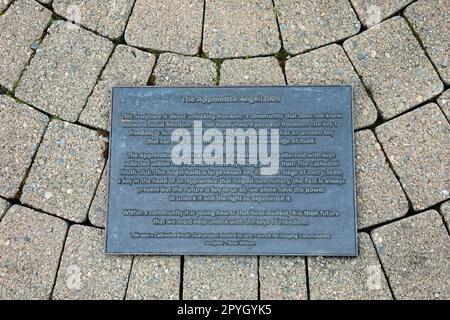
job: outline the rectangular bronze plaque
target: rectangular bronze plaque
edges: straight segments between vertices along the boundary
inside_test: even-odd
[[[353,256],[357,254],[352,113],[352,86],[268,86],[263,87],[168,87],[114,88],[111,122],[106,253],[117,254],[295,255],[316,255]]]

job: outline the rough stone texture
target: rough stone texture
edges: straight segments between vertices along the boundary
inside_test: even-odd
[[[260,281],[260,294],[262,300],[307,300],[307,289],[305,263],[305,257],[282,257],[260,256],[260,263],[259,273]]]
[[[403,115],[376,128],[377,134],[395,171],[400,178],[400,182],[412,203],[415,210],[421,210],[429,207],[450,197],[450,163],[449,159],[450,149],[450,124],[436,104],[431,103]]]
[[[66,18],[91,30],[93,30],[104,36],[114,39],[119,38],[123,34],[127,21],[132,9],[134,1],[132,0],[111,0],[107,1],[87,0],[54,0],[53,3],[54,12]]]
[[[356,186],[358,221],[358,228],[364,228],[400,217],[406,214],[409,208],[408,202],[400,184],[389,166],[378,142],[372,132],[368,130],[356,132],[355,139],[356,173]]]
[[[6,211],[10,206],[10,204],[7,200],[0,198],[0,220],[1,220]]]
[[[389,279],[394,295],[398,299],[450,299],[450,238],[443,224],[442,219],[436,211],[430,210],[376,229],[371,233],[380,258]]]
[[[308,259],[309,282],[311,299],[316,300],[367,300],[371,299],[380,300],[393,299],[376,253],[369,235],[363,233],[359,233],[359,253],[358,257],[346,257],[342,258],[328,257],[312,257]]]
[[[415,0],[354,0],[350,0],[353,6],[357,13],[359,18],[363,24],[367,27],[371,27],[399,11],[410,3]]]
[[[128,277],[131,268],[132,258],[127,256],[108,256],[104,254],[104,231],[100,229],[78,225],[73,225],[70,229],[67,238],[61,262],[53,295],[53,299],[61,300],[64,299],[77,300],[92,299],[124,299]]]
[[[48,122],[48,117],[26,105],[18,103],[13,99],[4,95],[0,95],[0,195],[7,198],[14,198],[19,190],[22,182],[26,175],[27,171],[31,164],[34,155],[38,147]]]
[[[410,21],[413,28],[420,38],[426,50],[441,76],[445,83],[449,86],[450,82],[449,51],[450,50],[448,37],[450,33],[450,1],[446,0],[421,0],[408,7],[405,11],[406,18]]]
[[[185,259],[184,270],[183,299],[192,300],[204,299],[223,300],[227,300],[231,299],[236,300],[256,300],[258,295],[257,257],[229,256],[224,257],[216,256],[187,256]]]
[[[21,206],[15,205],[9,209],[0,224],[0,299],[49,299],[62,250],[68,224],[62,220]]]
[[[105,162],[103,155],[105,144],[104,139],[95,131],[76,125],[61,121],[55,120],[50,122],[23,190],[21,201],[31,206],[76,222],[82,222],[86,219],[90,203],[92,199]]]
[[[135,86],[146,85],[154,66],[155,58],[152,54],[128,46],[118,45],[115,50],[92,93],[85,108],[82,112],[79,119],[80,122],[91,126],[100,128],[105,130],[109,130],[109,120],[111,105],[111,94],[113,86]]]
[[[259,85],[284,85],[285,83],[284,76],[281,68],[278,63],[277,59],[273,57],[261,57],[263,58],[241,59],[236,59],[226,60],[222,63],[221,68],[220,85],[244,85],[248,84]]]
[[[437,101],[439,105],[445,114],[449,121],[450,121],[450,90],[447,90],[441,95]]]
[[[157,299],[172,300],[179,299],[180,275],[180,258],[176,256],[156,257],[149,256],[147,257],[139,256],[141,257],[135,257],[134,259],[127,292],[126,299],[131,300],[159,300]]]
[[[242,57],[273,54],[278,52],[281,46],[277,27],[276,23],[276,19],[271,0],[229,0],[225,1],[219,0],[206,0],[206,8],[203,41],[203,51],[211,58],[219,58]]]
[[[275,0],[275,11],[278,17],[279,24],[285,50],[291,54],[296,54],[321,46],[347,38],[355,34],[359,31],[361,26],[359,21],[348,0],[337,0],[333,1],[325,0]]]
[[[212,61],[205,59],[194,57],[187,57],[179,55],[166,53],[161,55],[158,59],[153,75],[154,75],[154,80],[156,85],[168,86],[185,85],[213,85],[216,77],[216,66]]]
[[[440,209],[448,228],[450,228],[450,201],[447,201],[441,205]]]
[[[10,4],[12,0],[0,0],[0,12],[1,12],[6,9],[9,4]]]
[[[89,209],[88,217],[90,222],[94,225],[105,229],[106,222],[105,224],[107,212],[107,199],[108,177],[109,163],[107,162],[105,166],[99,183],[93,200]]]
[[[289,84],[352,84],[354,92],[354,125],[355,129],[367,126],[373,124],[377,118],[377,111],[372,101],[368,95],[364,87],[342,48],[338,45],[333,44],[290,59],[286,62],[286,76]]]
[[[202,0],[137,0],[125,33],[125,40],[127,44],[139,47],[162,51],[166,51],[190,55],[194,55],[198,53],[201,44],[202,32],[203,8],[204,4]]]
[[[113,47],[112,42],[74,25],[64,22],[59,22],[52,25],[48,30],[49,34],[45,38],[36,53],[22,79],[16,93],[17,97],[40,109],[69,121],[76,121],[90,94],[97,80],[98,75],[105,64]]]
[[[8,10],[0,17],[0,84],[10,90],[14,90],[22,71],[27,64],[33,52],[31,45],[41,37],[51,17],[51,12],[34,1],[28,0],[18,0],[10,6]],[[3,10],[2,6],[3,0],[0,0],[0,10]]]
[[[405,20],[400,17],[395,17],[382,23],[376,28],[370,29],[346,41],[344,47],[363,80],[373,94],[374,99],[384,118],[390,118],[415,106],[437,95],[443,91],[443,85],[432,65],[421,48]]]

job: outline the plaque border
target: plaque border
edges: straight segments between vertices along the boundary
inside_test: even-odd
[[[157,86],[113,86],[111,90],[111,107],[109,115],[109,119],[108,160],[108,166],[103,168],[108,170],[107,181],[106,200],[107,198],[104,237],[103,253],[108,256],[255,256],[280,256],[303,257],[357,257],[359,253],[358,228],[358,219],[356,192],[356,176],[355,141],[354,114],[354,91],[353,84],[338,84],[316,85],[312,84],[310,85],[214,85],[203,85]],[[107,251],[109,216],[109,201],[110,181],[109,177],[111,170],[111,157],[113,141],[112,124],[114,93],[115,89],[179,89],[200,89],[204,88],[209,89],[232,88],[312,88],[322,88],[349,87],[351,91],[351,102],[350,100],[351,115],[352,159],[353,191],[352,195],[354,211],[354,231],[355,247],[352,253],[294,253],[233,253],[219,252],[215,253],[207,252],[181,252],[176,253],[168,252],[115,252]]]

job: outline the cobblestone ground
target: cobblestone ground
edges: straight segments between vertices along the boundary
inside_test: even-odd
[[[303,0],[116,0],[112,1],[76,0],[0,0],[0,242],[0,299],[180,299],[450,299],[450,124],[449,67],[450,1],[446,0]],[[102,253],[106,195],[109,97],[113,85],[172,85],[319,84],[350,83],[355,87],[356,168],[360,255],[355,258],[254,257],[107,257]]]

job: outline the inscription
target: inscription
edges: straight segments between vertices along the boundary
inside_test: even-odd
[[[166,253],[231,254],[287,254],[356,255],[356,236],[354,200],[353,143],[351,117],[351,87],[336,87],[180,88],[114,88],[113,99],[107,240],[106,251],[110,253]],[[250,96],[245,91],[257,91]],[[268,107],[268,103],[274,103],[277,107]]]

